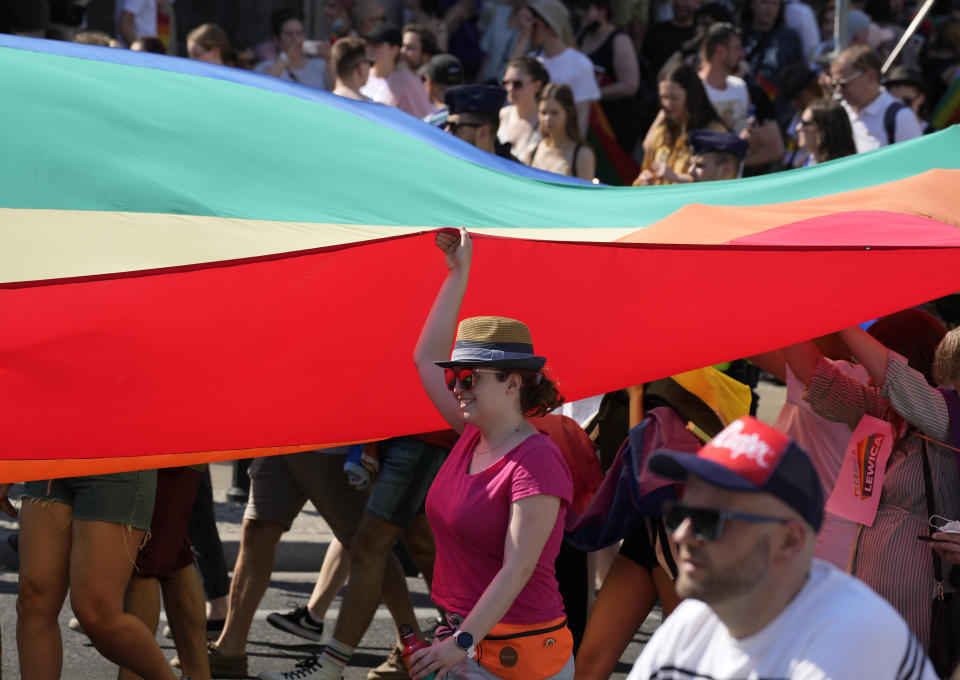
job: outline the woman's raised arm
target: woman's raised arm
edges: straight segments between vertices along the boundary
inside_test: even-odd
[[[467,285],[472,255],[472,241],[466,229],[462,226],[458,235],[447,232],[439,232],[435,238],[436,245],[444,253],[449,272],[439,291],[422,329],[414,351],[413,358],[422,384],[428,396],[441,415],[456,432],[461,433],[464,427],[455,398],[445,385],[442,371],[433,362],[447,360],[455,337],[457,320]]]

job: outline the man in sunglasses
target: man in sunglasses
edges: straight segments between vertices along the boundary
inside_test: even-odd
[[[443,127],[447,132],[482,150],[510,160],[517,161],[511,152],[509,144],[501,144],[497,139],[497,132],[499,125],[499,112],[506,98],[506,91],[499,86],[485,85],[463,85],[449,88],[443,96],[449,112]]]
[[[831,82],[835,90],[842,98],[842,103],[849,117],[858,154],[897,142],[921,136],[922,130],[915,114],[908,106],[881,87],[881,59],[875,51],[864,45],[855,45],[839,53],[830,66]]]
[[[681,502],[666,505],[663,518],[678,546],[676,592],[685,599],[654,634],[627,679],[668,678],[718,680],[753,677],[786,678],[934,680],[936,676],[920,645],[897,612],[862,582],[813,557],[814,537],[822,522],[824,501],[820,481],[808,456],[789,436],[747,416],[732,423],[696,454],[657,451],[648,463],[653,472],[685,484]]]

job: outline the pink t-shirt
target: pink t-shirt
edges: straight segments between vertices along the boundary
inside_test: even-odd
[[[435,537],[437,550],[432,589],[432,600],[445,610],[466,616],[503,565],[504,547],[512,502],[538,494],[558,496],[561,500],[561,506],[552,531],[532,575],[501,621],[512,624],[533,624],[549,621],[563,616],[564,610],[555,574],[555,562],[562,538],[566,509],[572,498],[572,480],[568,467],[556,445],[545,434],[532,435],[488,468],[474,475],[469,475],[469,465],[480,438],[480,431],[468,424],[432,484],[426,502],[426,512]]]

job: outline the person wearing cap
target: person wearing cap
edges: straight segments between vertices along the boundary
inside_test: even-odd
[[[600,99],[601,95],[594,73],[593,64],[587,56],[570,46],[573,42],[569,11],[560,0],[528,0],[528,6],[534,17],[531,33],[531,44],[538,49],[534,54],[543,64],[550,76],[551,81],[569,86],[573,93],[581,134],[585,138],[589,125],[589,115],[592,104]]]
[[[889,144],[921,136],[922,130],[914,112],[901,101],[895,98],[880,85],[881,60],[875,51],[864,45],[856,45],[840,52],[829,66],[833,87],[842,98],[842,102],[849,116],[857,151],[861,153],[883,147]]]
[[[509,145],[501,144],[497,138],[497,132],[499,124],[499,112],[506,98],[506,92],[500,86],[484,85],[464,85],[449,88],[443,96],[449,112],[443,127],[446,131],[464,141],[482,150],[510,160],[517,160],[511,153]]]
[[[734,179],[739,177],[742,162],[749,148],[748,143],[732,133],[706,129],[690,131],[688,138],[691,149],[690,172],[694,182]]]
[[[367,56],[366,49],[366,43],[362,38],[345,37],[338,40],[333,46],[331,53],[332,66],[335,76],[335,86],[332,92],[336,95],[359,101],[372,101],[367,97],[359,91],[366,83],[370,73],[372,62]]]
[[[421,68],[419,73],[423,80],[424,85],[432,104],[436,107],[435,111],[427,115],[423,120],[429,124],[443,128],[449,114],[449,109],[444,99],[444,94],[449,88],[463,84],[463,68],[459,58],[449,54],[436,54]]]
[[[394,106],[407,113],[421,119],[432,112],[433,108],[422,82],[418,76],[408,70],[398,68],[402,43],[402,32],[396,25],[382,24],[376,28],[366,37],[368,45],[368,56],[373,62],[369,77],[360,92],[374,101],[389,106]]]
[[[664,506],[664,520],[678,546],[677,593],[685,599],[657,630],[632,668],[627,680],[659,678],[693,678],[716,680],[753,677],[786,678],[934,680],[936,675],[906,623],[890,605],[860,581],[813,557],[815,536],[823,520],[824,495],[818,476],[807,454],[789,436],[749,416],[734,421],[696,454],[658,450],[648,462],[652,472],[685,484],[680,501]]]
[[[434,238],[450,268],[424,324],[412,356],[423,388],[440,414],[460,436],[428,494],[426,508],[438,547],[431,599],[447,612],[449,630],[438,629],[434,645],[411,655],[411,676],[416,679],[432,673],[450,680],[504,678],[521,680],[573,679],[572,643],[554,570],[573,489],[571,474],[557,446],[526,419],[549,412],[563,401],[555,385],[544,372],[545,358],[536,354],[528,327],[518,320],[493,316],[469,317],[457,323],[471,268],[472,242],[465,228],[458,233],[440,232]]]

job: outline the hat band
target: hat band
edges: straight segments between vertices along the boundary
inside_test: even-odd
[[[450,362],[463,361],[499,361],[513,359],[527,359],[532,358],[532,352],[514,352],[488,348],[474,347],[455,347],[450,358]]]

